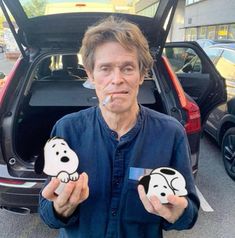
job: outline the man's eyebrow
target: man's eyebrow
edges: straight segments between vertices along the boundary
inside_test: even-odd
[[[98,64],[98,67],[104,67],[102,66],[109,67],[110,67],[114,64],[110,63],[106,62],[108,63],[102,63]]]
[[[121,65],[122,67],[125,66],[123,67],[128,66],[130,65],[131,66],[135,66],[135,63],[132,61],[127,61],[125,63],[124,61]]]
[[[123,62],[122,61],[119,65],[118,63],[118,67],[122,67],[129,66],[129,65],[134,67],[135,65],[136,64],[132,61],[127,61]],[[103,67],[103,66],[107,67],[111,67],[116,64],[110,62],[109,64],[109,62],[105,63],[106,62],[98,64],[98,67]]]

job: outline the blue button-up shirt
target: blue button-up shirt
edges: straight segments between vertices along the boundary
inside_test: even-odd
[[[162,230],[176,229],[180,230],[192,227],[196,220],[198,211],[199,203],[195,190],[191,169],[189,150],[186,135],[184,129],[180,123],[173,118],[141,106],[140,111],[135,126],[118,140],[117,133],[109,128],[103,118],[99,107],[95,107],[65,116],[56,123],[52,132],[52,136],[58,136],[64,138],[72,149],[76,152],[79,158],[79,166],[78,173],[85,172],[89,175],[89,189],[90,193],[88,199],[80,204],[72,216],[65,221],[58,218],[54,212],[52,203],[46,200],[40,194],[40,214],[45,223],[54,228],[61,228],[60,233],[60,237],[92,238],[122,238],[126,237],[131,238],[158,238],[162,237]],[[144,175],[146,171],[163,166],[169,166],[176,169],[182,173],[186,179],[188,194],[188,206],[181,217],[173,224],[169,223],[159,216],[148,213],[140,201],[137,189],[138,181],[139,176]]]

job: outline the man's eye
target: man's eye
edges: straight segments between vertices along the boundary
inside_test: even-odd
[[[109,72],[110,71],[110,67],[101,67],[101,71],[105,72]]]
[[[124,72],[122,73],[129,74],[133,73],[134,69],[133,67],[127,66],[129,67],[124,67],[122,71]]]

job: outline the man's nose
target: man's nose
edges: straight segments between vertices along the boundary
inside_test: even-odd
[[[112,79],[112,83],[115,84],[120,84],[123,80],[123,76],[121,70],[117,67],[113,70]]]

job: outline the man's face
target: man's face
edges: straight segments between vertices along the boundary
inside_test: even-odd
[[[139,68],[138,58],[136,50],[132,51],[128,51],[122,47],[119,43],[115,42],[109,42],[97,47],[95,51],[94,68],[93,72],[88,72],[88,76],[91,81],[95,84],[96,92],[100,102],[100,106],[103,107],[102,103],[106,98],[112,96],[107,105],[102,109],[111,111],[115,113],[120,113],[129,111],[137,105],[137,97],[139,86],[143,81],[143,76],[141,76]]]

